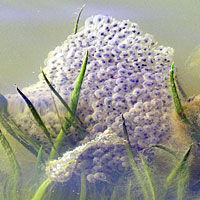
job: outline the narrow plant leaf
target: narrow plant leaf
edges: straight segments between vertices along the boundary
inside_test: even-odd
[[[80,138],[83,139],[84,137],[85,136],[81,133],[84,133],[86,131],[85,128],[83,128],[79,126],[75,123],[73,122],[75,121],[71,121],[67,118],[65,118],[66,122],[75,128],[77,132],[78,135],[79,133]],[[69,131],[66,135],[69,137],[71,134],[72,136],[72,132],[70,135],[69,133]],[[63,128],[64,130],[64,127]]]
[[[0,169],[0,199],[5,200],[9,200],[8,195],[9,191],[10,192],[8,188],[9,182],[8,184],[9,179],[9,175],[8,173],[3,171]]]
[[[126,148],[128,155],[130,164],[133,171],[135,175],[143,194],[145,200],[148,200],[148,193],[146,187],[145,187],[143,179],[141,174],[137,166],[135,161],[133,152],[132,151],[130,142],[126,126],[124,117],[123,116],[122,114],[123,128],[124,139],[127,140]]]
[[[30,152],[36,156],[39,149],[39,145],[31,138],[24,133],[12,119],[8,115],[4,114],[0,114],[0,123],[5,130],[15,139],[21,144]]]
[[[18,87],[17,90],[22,97],[25,101],[31,112],[34,118],[37,122],[39,126],[43,131],[49,140],[55,150],[55,147],[50,134],[45,125],[40,116],[31,102],[22,92]]]
[[[37,153],[40,148],[40,147],[37,142],[36,139],[35,139],[31,137],[24,131],[18,126],[14,119],[12,119],[12,118],[8,113],[8,118],[7,118],[11,128],[14,130],[15,130],[16,135],[20,137],[21,141],[22,140],[29,146],[30,152],[34,154],[35,152]],[[45,155],[45,152],[42,154]]]
[[[74,115],[76,112],[77,106],[78,104],[79,96],[81,88],[81,87],[83,80],[86,70],[87,63],[88,59],[88,51],[87,49],[84,61],[82,65],[80,73],[76,82],[76,84],[72,94],[71,102],[70,103],[70,107]],[[71,115],[69,112],[70,117],[71,119]]]
[[[56,104],[56,103],[52,94],[51,94],[53,101],[54,106],[56,111],[57,116],[61,126],[62,131],[64,132],[67,137],[68,135],[69,132],[65,132],[67,131],[64,129],[62,121],[57,107]]]
[[[86,200],[86,192],[87,194],[86,189],[86,178],[84,173],[82,173],[81,176],[81,187],[80,196],[79,200]]]
[[[170,83],[172,94],[173,99],[176,111],[182,121],[183,120],[184,122],[188,122],[188,121],[184,112],[183,108],[181,104],[180,99],[178,95],[174,79],[174,64],[173,62],[171,66],[170,77]]]
[[[184,196],[186,192],[186,190],[185,190],[188,183],[189,173],[188,169],[187,172],[181,175],[183,176],[180,178],[179,178],[177,186],[177,200],[183,200],[184,198]]]
[[[142,162],[142,164],[146,178],[147,178],[147,183],[150,190],[151,196],[152,198],[150,199],[155,200],[156,198],[155,192],[151,177],[150,176],[150,175],[147,164],[146,163],[144,160],[143,156],[140,154],[140,158]]]
[[[87,65],[88,57],[88,49],[86,52],[86,55],[79,74],[78,78],[76,82],[75,87],[73,91],[71,100],[70,105],[70,109],[71,109],[73,114],[75,115],[78,103],[79,96],[81,88],[81,87],[85,73]],[[65,135],[62,129],[61,129],[56,139],[55,144],[56,149],[58,149],[59,150],[62,145],[63,142],[65,138]],[[66,121],[63,126],[65,130],[65,131],[69,131],[71,124]],[[55,158],[56,154],[54,149],[52,149],[49,158],[50,160],[54,158]],[[72,116],[69,111],[67,115],[67,119],[72,120]]]
[[[131,193],[132,183],[132,179],[131,179],[128,181],[127,188],[126,200],[133,200],[133,198],[131,198]]]
[[[43,198],[45,194],[47,189],[50,185],[52,182],[50,179],[46,179],[40,186],[38,190],[36,192],[33,198],[31,199],[34,200],[43,200]]]
[[[9,179],[9,183],[11,187],[10,198],[11,199],[19,199],[18,187],[19,187],[21,171],[20,172],[20,168],[14,153],[9,143],[6,138],[2,133],[0,129],[0,142],[9,160],[10,165],[12,172],[12,174]]]
[[[56,191],[56,182],[51,182],[51,183],[47,188],[43,196],[42,200],[48,200],[53,199],[51,200],[57,199],[55,200],[59,199],[57,200],[63,199],[63,195],[61,191]]]
[[[181,178],[181,173],[184,173],[185,169],[186,171],[188,159],[190,154],[191,150],[193,144],[191,144],[186,151],[186,152],[181,160],[176,167],[175,167],[167,178],[166,183],[167,181],[167,185],[170,185],[179,175]]]
[[[20,170],[19,165],[16,158],[14,153],[9,143],[6,138],[2,133],[0,129],[0,142],[4,149],[4,151],[5,151],[10,163],[11,167],[11,169],[15,172],[20,173]]]
[[[76,34],[78,30],[78,26],[80,18],[82,12],[84,7],[86,6],[84,5],[83,5],[78,14],[75,26],[74,30],[74,34]]]
[[[79,123],[81,126],[82,124],[82,123],[80,119],[73,113],[71,109],[65,101],[59,94],[52,85],[47,78],[43,70],[41,69],[44,79],[47,84],[51,90],[60,101],[68,111],[71,115],[72,119]]]
[[[178,115],[183,122],[187,124],[190,129],[190,134],[195,141],[200,142],[200,133],[199,128],[198,126],[197,128],[195,123],[188,120],[185,114],[178,95],[175,83],[174,76],[174,64],[173,62],[171,66],[170,77],[170,83],[172,94],[173,100],[175,107],[175,109]]]
[[[35,167],[34,181],[33,184],[38,184],[39,182],[39,180],[41,176],[41,171],[42,157],[42,152],[43,146],[41,146],[39,152],[38,150],[38,154]]]
[[[176,152],[173,150],[163,145],[159,144],[154,144],[156,145],[151,145],[151,147],[155,147],[165,151],[172,155],[177,159]]]

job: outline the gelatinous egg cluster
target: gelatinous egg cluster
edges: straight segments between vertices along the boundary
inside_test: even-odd
[[[72,92],[82,64],[87,48],[89,53],[87,69],[82,86],[80,96],[77,114],[86,126],[89,134],[85,139],[86,143],[109,128],[117,136],[122,137],[123,133],[121,115],[123,113],[126,120],[127,128],[130,140],[133,150],[137,151],[143,149],[151,144],[156,144],[162,140],[167,138],[170,127],[169,120],[169,113],[172,107],[172,101],[169,86],[169,71],[173,56],[173,49],[169,47],[158,46],[152,35],[142,33],[137,24],[133,23],[128,20],[120,21],[108,16],[97,15],[87,19],[84,27],[80,28],[77,34],[70,35],[62,45],[57,47],[49,53],[48,57],[45,61],[44,71],[51,82],[62,97],[69,103]],[[88,181],[94,181],[99,175],[104,178],[112,171],[113,167],[117,170],[122,171],[129,167],[124,146],[110,144],[105,146],[101,145],[93,147],[82,153],[76,166],[76,173],[83,171],[86,173]],[[51,94],[40,73],[38,83],[23,89],[23,91],[31,100],[39,111],[49,128],[58,131],[60,127],[55,111],[54,105]],[[23,100],[15,95],[6,95],[9,102],[9,109],[12,114],[14,105],[16,110],[20,115],[17,122],[23,124],[23,128],[27,130],[29,134],[36,138],[43,144],[48,144],[48,140],[35,123],[27,118],[30,113]],[[61,105],[58,105],[61,114],[64,109]],[[19,105],[17,111],[15,105]]]

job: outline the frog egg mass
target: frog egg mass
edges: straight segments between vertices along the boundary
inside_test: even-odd
[[[174,50],[169,47],[159,46],[152,35],[142,32],[137,24],[127,20],[119,21],[109,16],[97,15],[89,18],[85,21],[85,25],[75,34],[70,35],[62,45],[57,47],[49,53],[45,63],[44,72],[57,91],[65,100],[69,104],[74,87],[82,65],[86,50],[88,50],[88,62],[86,71],[81,89],[78,107],[77,108],[77,115],[86,127],[87,133],[85,139],[72,150],[65,153],[57,160],[51,161],[47,167],[47,173],[50,179],[61,182],[67,181],[73,173],[80,174],[83,170],[86,175],[88,181],[93,182],[99,179],[107,179],[112,172],[113,168],[119,171],[123,171],[129,168],[128,159],[123,139],[123,131],[121,115],[123,113],[125,118],[130,141],[133,151],[141,151],[152,144],[157,144],[169,138],[170,124],[169,116],[173,107],[171,94],[169,86],[169,72],[173,57]],[[55,138],[61,127],[55,111],[55,107],[50,90],[43,78],[41,73],[37,83],[23,89],[23,93],[29,98],[38,111],[52,135]],[[47,138],[37,125],[32,117],[30,112],[23,99],[18,95],[7,95],[8,105],[8,112],[14,116],[20,126],[32,137],[36,139],[47,148],[52,147]],[[60,103],[55,99],[60,114],[64,116],[67,112]]]

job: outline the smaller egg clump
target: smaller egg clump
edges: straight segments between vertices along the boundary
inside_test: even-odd
[[[97,141],[97,137],[108,130],[118,138],[123,138],[123,131],[121,115],[123,113],[125,118],[130,141],[133,151],[140,151],[152,144],[156,144],[168,138],[170,129],[169,115],[172,108],[172,100],[169,87],[169,72],[173,57],[174,50],[170,47],[158,46],[152,35],[142,32],[137,24],[127,20],[119,21],[109,16],[97,15],[89,18],[85,21],[85,25],[75,34],[68,36],[67,40],[48,54],[48,58],[45,61],[44,71],[49,80],[61,96],[69,103],[74,87],[77,78],[87,49],[89,53],[87,68],[81,90],[77,112],[78,115],[86,127],[88,134],[82,143],[89,144],[88,148],[82,148],[81,154],[75,154],[70,151],[65,153],[63,157],[52,163],[47,167],[48,175],[53,180],[62,182],[68,180],[72,172],[79,174],[83,171],[87,176],[88,181],[92,182],[97,179],[107,179],[113,168],[119,171],[129,168],[127,153],[124,144],[118,144],[110,142],[105,144],[96,142],[95,145],[90,146],[90,141]],[[39,74],[39,81],[35,84],[23,89],[24,94],[28,97],[38,110],[48,127],[54,134],[54,138],[61,127],[56,115],[54,104],[50,91],[41,74]],[[14,115],[18,122],[32,137],[37,139],[42,145],[50,146],[48,140],[31,117],[31,114],[24,101],[17,95],[6,95],[9,103],[8,111]],[[67,113],[59,103],[58,107],[60,113]],[[77,161],[68,165],[64,164],[73,158]],[[67,166],[71,167],[71,172]]]

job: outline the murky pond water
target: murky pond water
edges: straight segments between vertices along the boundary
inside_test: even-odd
[[[32,1],[28,2],[21,1],[18,3],[8,3],[2,0],[1,5],[1,18],[0,37],[2,52],[0,55],[1,76],[0,76],[2,92],[15,91],[13,84],[24,86],[33,83],[37,80],[37,75],[39,72],[39,66],[43,65],[44,58],[46,58],[48,52],[58,45],[61,44],[72,31],[76,17],[75,12],[82,6],[82,2],[62,1],[47,3],[42,2],[36,3]],[[118,19],[129,19],[139,24],[143,30],[153,35],[160,44],[171,46],[175,49],[175,61],[180,70],[184,65],[186,60],[193,50],[199,46],[200,41],[199,36],[200,32],[199,27],[199,1],[195,0],[189,2],[185,0],[179,6],[179,2],[169,1],[157,1],[109,1],[109,4],[105,1],[87,1],[85,10],[82,15],[81,25],[87,17],[97,14],[103,14],[112,16]],[[199,93],[195,88],[195,94]],[[28,75],[22,76],[25,72]]]
[[[179,2],[169,1],[122,1],[87,1],[80,20],[79,27],[85,26],[79,30],[77,34],[73,34],[74,26],[79,9],[82,5],[82,1],[50,1],[46,2],[22,1],[16,3],[0,2],[0,45],[2,50],[0,54],[0,93],[5,96],[0,96],[0,128],[1,152],[0,165],[1,199],[70,199],[128,199],[198,199],[200,174],[199,167],[199,143],[200,125],[199,120],[200,68],[200,13],[200,2],[196,0]],[[170,82],[170,69],[172,62],[175,62],[175,80],[180,98],[183,102],[181,109],[177,102],[176,93],[171,93]],[[84,58],[87,64],[85,75],[82,83],[80,74],[84,75],[84,69],[82,65]],[[45,82],[45,75],[61,97]],[[74,89],[78,92],[81,84],[78,106]],[[181,93],[188,97],[195,96],[188,101],[182,97]],[[61,96],[70,107],[62,104]],[[36,112],[29,101],[27,96],[38,111]],[[22,90],[17,92],[15,84]],[[79,75],[79,84],[75,84]],[[40,65],[44,70],[41,75]],[[42,145],[42,158],[40,155]],[[88,49],[88,61],[86,54]],[[87,19],[91,16],[96,17]]]

